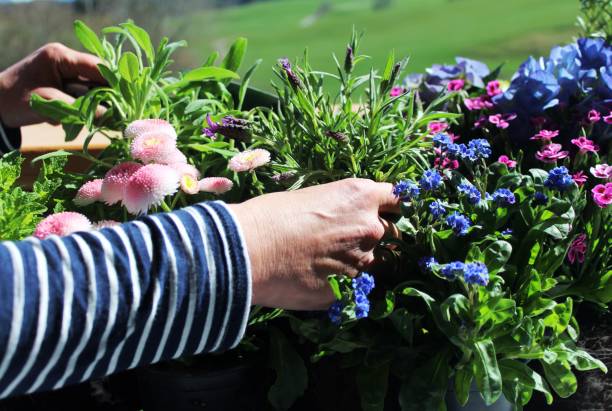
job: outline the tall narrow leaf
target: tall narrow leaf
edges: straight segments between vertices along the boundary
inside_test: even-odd
[[[106,54],[105,50],[96,33],[83,22],[80,20],[76,20],[74,23],[74,31],[76,36],[79,40],[85,49],[95,54],[101,58],[105,58]]]

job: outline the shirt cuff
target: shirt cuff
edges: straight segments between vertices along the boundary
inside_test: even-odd
[[[21,145],[21,133],[19,128],[10,128],[6,126],[0,121],[0,154],[7,153],[19,149]]]

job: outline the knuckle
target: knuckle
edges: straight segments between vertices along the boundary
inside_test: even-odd
[[[362,238],[367,241],[378,242],[384,235],[384,229],[381,224],[377,221],[371,221],[364,224],[361,233]]]
[[[45,58],[50,59],[55,59],[63,54],[66,47],[62,44],[58,42],[51,42],[43,46],[40,50],[40,55]]]

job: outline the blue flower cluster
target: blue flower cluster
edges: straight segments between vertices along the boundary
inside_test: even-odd
[[[435,266],[439,265],[438,264],[437,260],[432,256],[428,257],[424,257],[419,260],[419,265],[421,269],[428,272],[432,272]]]
[[[414,181],[410,180],[404,180],[395,184],[393,190],[393,194],[402,201],[408,201],[412,199],[417,198],[420,194],[420,189],[418,185]]]
[[[481,200],[481,192],[473,185],[469,183],[461,183],[457,188],[460,193],[465,194],[470,204],[475,205],[479,204]]]
[[[511,190],[504,188],[502,188],[497,190],[493,193],[492,198],[498,205],[502,206],[506,206],[515,204],[516,200],[515,196]]]
[[[404,86],[408,89],[413,89],[418,88],[420,97],[426,102],[430,102],[446,90],[449,82],[456,79],[463,79],[470,85],[480,88],[484,88],[484,78],[491,73],[486,64],[479,61],[469,59],[457,56],[455,65],[434,65],[426,70],[426,74],[410,74],[404,81]]]
[[[455,159],[460,159],[469,162],[474,162],[480,159],[485,159],[489,158],[492,152],[490,144],[486,139],[474,139],[468,143],[468,145],[463,144],[449,143],[443,144],[440,139],[440,147],[445,150],[448,157]]]
[[[429,204],[429,210],[434,219],[437,219],[441,217],[446,213],[446,209],[442,202],[439,200],[435,200]]]
[[[567,189],[573,185],[573,180],[567,168],[562,166],[551,169],[544,183],[545,186],[551,189],[555,189],[559,191],[563,191]]]
[[[455,234],[459,236],[463,236],[467,234],[468,230],[472,224],[469,218],[457,212],[452,213],[454,214],[449,215],[446,219],[446,224],[453,230]]]
[[[355,278],[350,282],[353,290],[353,298],[355,317],[357,320],[368,316],[370,309],[370,303],[368,296],[375,287],[375,282],[373,276],[364,272],[360,276]],[[337,300],[328,310],[328,316],[332,322],[337,325],[341,323],[344,306],[341,300]]]
[[[442,177],[438,171],[434,169],[425,171],[423,175],[419,181],[420,188],[427,191],[431,191],[437,189],[442,183]]]
[[[536,205],[546,205],[548,202],[548,196],[545,194],[541,192],[537,192],[534,194],[533,203]]]
[[[454,280],[462,275],[467,284],[477,284],[485,287],[489,281],[489,273],[485,264],[481,262],[464,263],[460,261],[456,261],[443,265],[440,272],[445,277],[450,280]]]
[[[439,148],[444,148],[449,144],[453,143],[453,141],[450,137],[450,136],[444,133],[438,133],[432,137],[434,147]]]

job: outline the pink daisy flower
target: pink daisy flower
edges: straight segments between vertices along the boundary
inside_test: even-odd
[[[92,228],[91,222],[82,214],[74,212],[62,212],[60,213],[52,214],[38,223],[33,235],[39,239],[43,239],[51,235],[65,236],[78,231],[86,231]]]
[[[465,81],[462,79],[454,79],[456,80],[451,80],[447,85],[447,90],[450,91],[458,91],[463,89],[465,85]]]
[[[270,153],[264,149],[255,149],[253,150],[247,150],[237,154],[229,160],[228,168],[231,170],[236,172],[251,171],[256,168],[267,164],[270,160]]]
[[[100,229],[113,227],[121,224],[121,223],[114,220],[101,220],[97,222],[93,225],[94,230],[95,229]]]
[[[151,132],[165,133],[175,140],[177,139],[177,134],[173,126],[165,120],[159,119],[144,119],[142,120],[136,120],[128,125],[124,132],[125,138],[133,139],[143,134]]]
[[[199,192],[198,185],[198,180],[200,177],[200,172],[193,166],[189,164],[185,163],[176,163],[168,165],[172,168],[178,173],[179,177],[180,188],[184,192],[188,194],[195,194]]]
[[[577,236],[570,246],[568,252],[568,257],[569,262],[573,264],[576,261],[583,263],[585,259],[585,255],[587,250],[586,235],[584,233]]]
[[[508,168],[512,168],[516,167],[517,163],[516,161],[512,160],[506,155],[502,155],[498,158],[498,162],[502,164],[505,164]]]
[[[199,181],[198,185],[199,191],[208,192],[216,194],[222,194],[231,190],[233,186],[233,183],[230,179],[222,177],[209,177],[203,179]]]
[[[448,124],[445,122],[439,122],[433,121],[429,123],[428,124],[428,129],[431,134],[435,134],[440,133],[444,131],[448,128]]]
[[[554,163],[557,161],[568,157],[569,153],[568,151],[562,151],[562,144],[551,144],[544,146],[542,150],[537,152],[535,156],[540,161],[547,163]]]
[[[171,160],[176,160],[172,157],[176,155],[176,140],[166,133],[153,131],[145,133],[139,135],[133,139],[131,147],[131,156],[136,159],[140,160],[145,163],[166,163]]]
[[[590,140],[584,136],[580,136],[580,137],[571,140],[571,144],[572,143],[578,147],[581,154],[586,154],[584,153],[590,152],[597,153],[599,150],[599,146],[595,144],[592,140]]]
[[[587,120],[591,123],[595,123],[599,121],[600,121],[601,117],[600,113],[596,110],[590,110],[587,115]]]
[[[611,204],[612,204],[612,183],[606,183],[605,185],[601,184],[594,187],[591,191],[592,192],[594,201],[599,208],[605,208]]]
[[[532,137],[529,139],[534,140],[540,140],[551,141],[551,140],[559,135],[559,131],[557,130],[542,130],[536,134]]]
[[[91,181],[84,183],[79,189],[73,201],[76,205],[80,206],[84,206],[89,205],[101,199],[101,194],[103,179],[96,179]]]
[[[136,215],[146,213],[151,207],[159,205],[166,196],[176,193],[179,185],[179,175],[174,169],[166,165],[156,164],[150,164],[142,167],[131,176],[126,186],[123,198],[122,203],[129,212]]]
[[[500,82],[498,80],[495,80],[488,82],[486,86],[487,94],[491,97],[502,93]]]
[[[390,97],[397,97],[401,95],[405,92],[405,89],[403,87],[397,86],[393,86],[391,90],[389,94],[390,94]]]
[[[117,165],[107,172],[103,180],[101,191],[101,198],[106,204],[111,205],[116,203],[122,200],[125,188],[131,176],[143,166],[142,164],[131,162],[125,162]]]
[[[612,178],[612,165],[604,164],[600,164],[593,167],[591,167],[590,170],[591,173],[594,177],[602,179],[608,179]]]
[[[583,186],[586,181],[588,180],[588,176],[582,171],[579,171],[572,175],[572,177],[573,181],[579,186]]]

